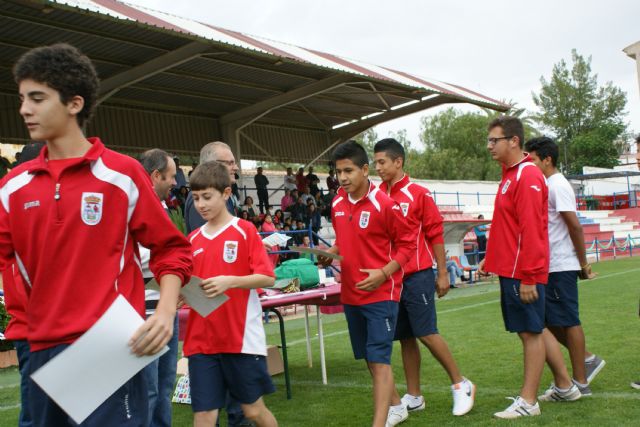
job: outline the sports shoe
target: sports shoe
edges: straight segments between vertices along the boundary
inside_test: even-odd
[[[426,405],[423,396],[419,396],[417,397],[409,394],[405,394],[401,399],[401,403],[407,408],[408,412],[419,411],[424,410]]]
[[[464,415],[472,409],[474,405],[476,386],[469,380],[463,377],[463,381],[457,384],[451,386],[453,398],[453,407],[452,411],[453,415],[458,416]]]
[[[579,383],[574,379],[573,378],[573,383],[577,386],[580,392],[580,393],[583,397],[592,396],[592,391],[589,386],[590,385],[583,385]]]
[[[566,391],[562,391],[557,388],[553,382],[551,385],[542,395],[538,396],[538,401],[551,402],[561,402],[574,401],[580,399],[581,393],[577,385],[573,383],[570,388]]]
[[[506,399],[512,399],[514,402],[507,408],[504,411],[495,413],[494,416],[495,417],[503,419],[513,419],[526,416],[536,416],[541,414],[540,408],[538,402],[533,405],[528,404],[519,396],[515,398],[509,397]]]
[[[635,381],[630,384],[632,388],[640,390],[640,381]]]
[[[386,427],[392,427],[397,425],[408,419],[409,414],[405,404],[401,404],[396,406],[392,406],[389,408],[388,415],[386,423]]]
[[[585,368],[586,374],[587,384],[590,384],[598,373],[599,373],[606,364],[606,362],[595,354],[593,360],[589,361],[585,361]]]

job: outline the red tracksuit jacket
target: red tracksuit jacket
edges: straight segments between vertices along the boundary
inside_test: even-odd
[[[406,275],[433,267],[434,259],[431,249],[435,244],[444,244],[443,230],[443,219],[429,190],[415,183],[411,182],[409,176],[405,175],[401,180],[392,185],[390,195],[388,191],[388,184],[384,182],[379,186],[380,190],[387,194],[400,205],[403,214],[407,220],[411,224],[417,249],[403,269]]]
[[[170,221],[153,189],[148,175],[136,160],[105,148],[98,138],[89,138],[92,146],[85,155],[62,170],[56,183],[50,172],[47,161],[47,148],[43,150],[38,158],[14,168],[0,183],[0,269],[6,269],[14,256],[27,290],[28,300],[26,308],[29,342],[33,351],[72,342],[89,329],[120,293],[144,316],[144,287],[137,249],[137,241],[151,250],[150,267],[156,278],[172,273],[187,281],[191,275],[192,261],[189,243]]]
[[[503,167],[503,176],[496,196],[493,216],[484,267],[486,271],[495,273],[500,276],[519,279],[521,283],[530,285],[547,283],[549,264],[548,219],[548,188],[542,172],[531,161],[527,154],[520,162],[508,168]]]
[[[354,285],[369,276],[359,269],[380,269],[392,260],[396,260],[401,266],[405,266],[416,250],[414,234],[399,207],[395,202],[371,183],[368,193],[355,203],[349,200],[347,193],[341,188],[332,204],[332,221],[336,234],[336,245],[344,259],[341,263],[341,300],[344,304],[361,305],[385,301],[399,301],[402,288],[402,267],[378,288],[373,291],[358,290]]]

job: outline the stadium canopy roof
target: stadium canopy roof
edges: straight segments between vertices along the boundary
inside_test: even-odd
[[[502,111],[510,108],[506,104],[455,84],[420,77],[409,73],[242,33],[113,0],[0,0],[0,108],[17,113],[0,128],[0,139],[21,142],[28,138],[17,111],[16,87],[11,75],[11,65],[28,49],[57,42],[67,42],[78,47],[94,61],[102,81],[98,112],[88,129],[89,134],[100,134],[109,146],[134,152],[156,146],[178,153],[196,153],[205,142],[221,138],[230,144],[239,158],[285,162],[311,162],[324,158],[333,146],[379,123],[443,104],[467,103]]]

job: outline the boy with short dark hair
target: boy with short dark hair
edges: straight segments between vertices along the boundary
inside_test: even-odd
[[[573,382],[577,385],[581,394],[587,396],[592,394],[589,384],[606,363],[603,359],[586,351],[584,332],[579,318],[578,279],[590,279],[594,277],[587,259],[582,228],[577,213],[576,199],[572,186],[556,167],[559,152],[557,144],[549,137],[540,137],[529,140],[526,144],[526,148],[533,161],[546,177],[549,190],[548,215],[549,227],[550,265],[545,304],[545,323],[547,327],[543,333],[547,355],[547,362],[554,373],[554,383],[539,400],[564,401],[569,393],[565,390],[570,389],[571,381],[566,378],[558,378],[557,373],[566,371],[563,356],[558,345],[558,340],[568,349],[572,365]]]
[[[402,288],[402,266],[406,264],[416,250],[413,232],[402,216],[400,207],[368,180],[369,167],[367,154],[361,146],[352,140],[338,146],[333,153],[335,168],[341,188],[333,202],[332,221],[336,234],[335,244],[327,251],[342,254],[341,269],[342,284],[341,301],[344,306],[353,352],[356,359],[365,359],[373,381],[374,413],[372,426],[377,427],[385,426],[393,392],[394,382],[390,362],[399,301]],[[325,267],[332,263],[330,258],[319,256],[318,263]]]
[[[230,299],[204,319],[195,310],[190,310],[183,352],[189,360],[192,407],[194,414],[194,426],[199,427],[215,425],[219,409],[225,406],[227,392],[240,403],[245,416],[255,422],[258,427],[276,427],[277,421],[265,405],[262,396],[273,392],[274,388],[266,364],[266,340],[262,320],[262,308],[255,289],[272,286],[274,282],[273,269],[254,224],[233,216],[226,210],[226,202],[231,195],[231,182],[226,167],[216,162],[207,162],[197,167],[192,174],[190,182],[195,206],[198,212],[207,222],[189,235],[194,257],[194,275],[204,278],[201,285],[207,296],[212,298],[225,293]]]
[[[31,139],[46,141],[46,146],[37,158],[13,169],[0,183],[0,270],[14,257],[28,292],[27,308],[28,340],[31,349],[30,373],[35,372],[86,332],[104,313],[118,296],[122,295],[144,316],[144,285],[138,259],[136,241],[151,249],[150,268],[160,284],[161,294],[157,309],[134,334],[128,344],[136,355],[151,355],[161,350],[171,337],[180,287],[191,276],[192,260],[188,243],[166,216],[142,166],[134,159],[107,149],[98,138],[85,138],[81,128],[92,115],[98,89],[98,78],[90,60],[69,44],[58,44],[31,50],[19,59],[14,68],[14,76],[20,92],[20,113],[26,123]],[[147,423],[147,395],[142,373],[138,373],[111,396],[84,421],[86,425],[140,426]],[[32,381],[29,387],[30,407],[35,426],[63,426],[72,424],[67,414]]]
[[[401,399],[395,387],[387,422],[388,427],[397,425],[407,419],[409,411],[417,411],[425,409],[425,402],[420,390],[420,350],[417,340],[424,344],[447,373],[451,381],[451,387],[454,404],[452,410],[453,415],[459,416],[468,413],[474,405],[476,386],[470,381],[463,377],[445,339],[440,335],[437,325],[437,316],[434,296],[443,297],[449,291],[449,282],[444,244],[444,230],[442,217],[429,190],[411,181],[404,171],[405,153],[403,146],[393,138],[387,138],[376,142],[374,149],[376,171],[383,181],[379,188],[400,205],[405,220],[411,224],[417,249],[407,264],[403,266],[404,275],[395,338],[401,342],[402,357],[408,391]],[[438,277],[435,276],[433,269],[434,259],[438,269]]]

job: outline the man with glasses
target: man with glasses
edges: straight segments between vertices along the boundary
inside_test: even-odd
[[[225,165],[228,169],[232,184],[236,182],[236,174],[239,169],[232,151],[226,143],[219,141],[207,143],[201,150],[200,155],[200,164],[210,161],[215,161]],[[185,217],[187,232],[190,233],[195,229],[201,227],[206,221],[200,215],[195,208],[192,195],[193,194],[189,193],[185,202]],[[231,214],[235,216],[235,207],[232,198],[227,199],[227,209]]]
[[[523,346],[524,356],[524,380],[520,394],[508,408],[493,415],[498,418],[510,419],[541,414],[536,396],[545,361],[545,349],[542,334],[545,317],[544,304],[549,265],[549,248],[547,228],[548,189],[543,174],[532,162],[528,154],[523,151],[524,131],[522,123],[517,117],[501,116],[492,121],[488,127],[489,134],[487,147],[493,159],[502,164],[502,179],[496,195],[491,231],[485,259],[479,264],[480,274],[490,272],[499,275],[502,313],[506,330],[518,334]]]

